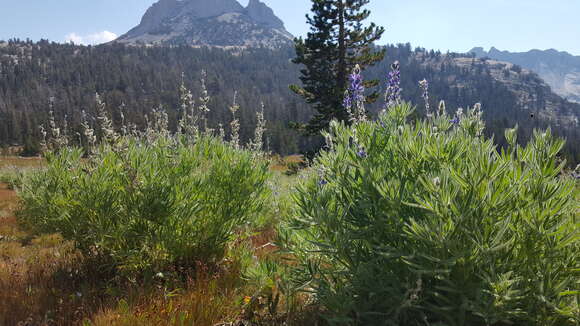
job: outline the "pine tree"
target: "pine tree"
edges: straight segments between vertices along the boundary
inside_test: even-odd
[[[370,11],[362,8],[368,4],[370,0],[312,0],[312,16],[307,15],[307,23],[312,27],[306,39],[299,38],[295,40],[296,57],[293,62],[304,66],[301,72],[302,87],[295,85],[290,86],[291,90],[304,98],[317,111],[304,130],[309,134],[318,134],[321,130],[326,129],[332,120],[348,121],[348,114],[342,103],[344,93],[347,88],[349,72],[358,64],[363,70],[368,67],[384,59],[385,51],[374,51],[373,43],[380,39],[385,29],[372,23],[365,28],[362,22],[369,17]],[[366,101],[372,104],[378,97],[378,93],[374,92],[366,97]],[[371,80],[364,83],[366,88],[371,88],[378,85],[378,80]]]

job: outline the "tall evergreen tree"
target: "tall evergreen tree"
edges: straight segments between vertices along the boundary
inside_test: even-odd
[[[342,103],[345,91],[347,89],[349,72],[357,64],[363,69],[384,59],[385,51],[374,51],[373,43],[380,39],[384,31],[384,27],[379,27],[372,23],[368,27],[363,27],[363,21],[369,17],[370,11],[363,8],[371,0],[312,0],[312,16],[307,15],[307,23],[312,27],[306,39],[298,38],[295,41],[296,57],[293,62],[304,66],[301,72],[302,87],[295,85],[290,87],[293,91],[301,96],[317,111],[306,127],[306,132],[310,134],[318,134],[321,130],[326,129],[332,120],[348,121],[348,114]],[[370,80],[363,83],[367,89],[378,85],[378,80]],[[366,97],[367,102],[374,102],[378,97],[378,93],[374,92]]]

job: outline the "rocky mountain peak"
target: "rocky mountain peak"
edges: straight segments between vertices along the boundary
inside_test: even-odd
[[[259,0],[250,0],[248,5],[246,9],[248,15],[257,22],[265,25],[272,28],[284,29],[284,23],[274,14],[273,10],[264,3]]]
[[[139,25],[117,39],[117,42],[132,44],[149,44],[160,45],[169,44],[173,45],[184,44],[195,46],[219,46],[223,47],[236,46],[244,46],[277,47],[290,44],[293,36],[285,30],[283,23],[266,4],[258,0],[251,0],[245,9],[237,0],[160,0],[147,10]]]
[[[183,0],[178,2],[183,2],[183,7],[181,10],[182,14],[191,14],[198,18],[205,18],[217,16],[227,13],[236,12],[241,12],[244,8],[235,0]]]

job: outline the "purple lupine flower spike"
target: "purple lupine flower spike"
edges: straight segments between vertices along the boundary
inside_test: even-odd
[[[400,81],[401,75],[400,68],[400,64],[397,60],[391,66],[391,71],[388,75],[388,82],[387,89],[385,95],[385,100],[387,109],[392,107],[401,103],[401,92],[402,90],[400,86]]]
[[[359,66],[357,65],[354,70],[349,79],[350,79],[350,86],[349,91],[351,95],[352,101],[355,103],[359,102],[364,101],[364,89],[362,75],[361,75]]]
[[[345,93],[345,95],[343,101],[343,107],[349,111],[351,110],[352,106],[352,100],[350,95],[348,91],[348,89]]]
[[[363,149],[365,148],[360,148],[357,153],[357,155],[358,157],[363,159],[367,157],[368,157],[368,153]]]
[[[457,111],[455,116],[454,119],[450,120],[450,124],[451,123],[455,125],[458,125],[461,121],[463,114],[463,109],[461,108],[460,107]],[[440,112],[445,112],[445,106],[443,100],[440,105]],[[444,113],[439,113],[442,114]]]
[[[347,111],[350,116],[352,121],[356,123],[365,120],[365,116],[364,103],[365,99],[364,94],[365,89],[364,86],[360,66],[356,65],[352,72],[349,76],[349,85],[348,89],[345,93],[345,96],[343,101],[343,105]]]
[[[572,174],[573,178],[577,180],[580,180],[580,165],[579,163]]]

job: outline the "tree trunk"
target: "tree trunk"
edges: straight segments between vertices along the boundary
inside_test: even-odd
[[[338,16],[338,21],[339,29],[338,42],[339,48],[338,55],[337,78],[337,89],[344,91],[347,85],[347,73],[346,58],[347,54],[346,41],[345,14],[345,3],[341,0],[337,0]],[[338,110],[337,114],[337,118],[341,119],[346,116],[344,110]],[[343,94],[337,94],[341,96]]]

